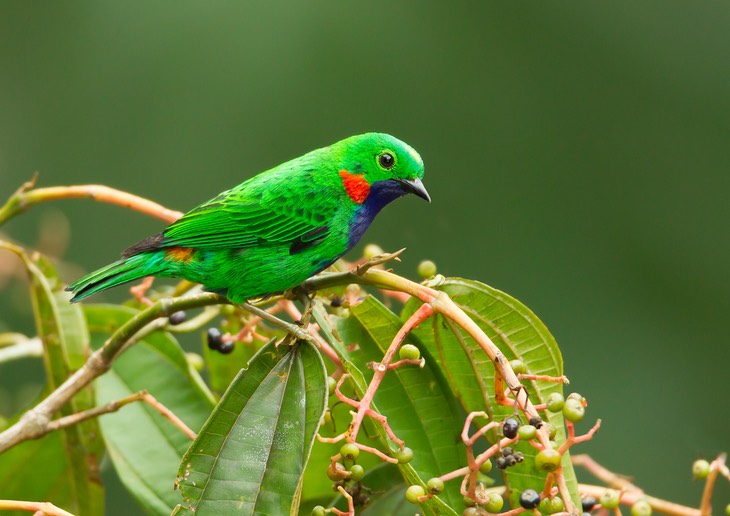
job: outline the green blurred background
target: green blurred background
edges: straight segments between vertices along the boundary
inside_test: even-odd
[[[728,385],[730,289],[730,179],[730,4],[725,2],[633,1],[589,2],[416,2],[395,2],[14,2],[0,1],[0,197],[5,198],[36,170],[43,186],[99,182],[136,193],[183,211],[271,166],[353,134],[374,130],[392,133],[413,145],[423,155],[432,205],[407,197],[384,210],[365,238],[389,250],[409,248],[397,271],[413,278],[418,260],[432,258],[444,274],[478,279],[520,298],[540,316],[560,342],[571,387],[589,398],[588,419],[604,419],[598,437],[581,448],[609,468],[630,475],[651,494],[687,504],[698,504],[702,484],[691,482],[690,462],[730,448]],[[113,260],[121,249],[162,228],[159,222],[120,208],[78,200],[40,206],[2,228],[11,237],[32,246],[43,232],[42,244],[87,271]],[[22,282],[0,278],[0,330],[32,331]],[[0,407],[10,411],[38,390],[25,380],[26,363],[0,368]],[[128,497],[118,490],[109,495],[110,514],[135,514]],[[716,508],[730,502],[728,482],[719,482]],[[67,251],[62,235],[71,230]],[[71,268],[66,281],[82,272]]]

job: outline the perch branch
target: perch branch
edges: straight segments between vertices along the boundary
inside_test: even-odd
[[[9,510],[15,510],[32,511],[37,514],[52,516],[75,516],[49,502],[38,502],[9,500],[0,500],[0,511]]]

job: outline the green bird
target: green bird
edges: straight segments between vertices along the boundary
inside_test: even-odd
[[[121,259],[84,277],[67,287],[73,294],[71,301],[76,302],[98,292],[148,276],[180,278],[202,284],[206,290],[224,295],[233,303],[281,292],[293,287],[328,267],[357,244],[377,214],[392,201],[411,192],[430,203],[430,198],[422,182],[424,167],[421,157],[411,146],[388,134],[368,133],[345,139],[327,147],[315,150],[260,174],[194,208],[158,234],[147,238],[125,250]]]

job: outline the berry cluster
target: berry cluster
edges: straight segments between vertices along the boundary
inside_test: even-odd
[[[228,354],[232,352],[234,348],[234,344],[233,340],[224,340],[222,333],[218,328],[212,327],[207,330],[207,344],[210,349],[224,354]]]

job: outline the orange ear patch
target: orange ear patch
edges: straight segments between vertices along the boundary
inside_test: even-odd
[[[339,174],[342,179],[343,185],[348,195],[352,201],[358,204],[362,204],[367,198],[370,190],[370,186],[366,179],[361,175],[352,174],[346,170],[339,170]]]
[[[195,249],[188,248],[182,247],[172,247],[164,251],[166,260],[181,262],[188,262],[192,260],[195,253]]]

